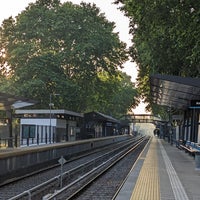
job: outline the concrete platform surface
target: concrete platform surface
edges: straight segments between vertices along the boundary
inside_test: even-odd
[[[200,200],[200,170],[195,168],[195,159],[184,151],[179,149],[165,141],[154,136],[142,153],[133,167],[125,183],[121,189],[115,200]]]

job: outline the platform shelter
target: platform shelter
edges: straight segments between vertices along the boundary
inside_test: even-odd
[[[0,109],[1,111],[5,111],[6,115],[6,117],[0,119],[0,147],[10,147],[17,146],[17,133],[13,133],[12,120],[13,116],[13,112],[16,108],[17,109],[33,105],[37,103],[36,101],[23,97],[21,97],[5,93],[0,92]]]
[[[119,129],[120,121],[112,117],[99,112],[96,112],[92,111],[94,112],[89,112],[84,114],[84,129],[83,127],[84,136],[87,138],[96,138],[108,136],[118,135],[119,133]]]
[[[200,144],[200,78],[183,77],[177,76],[156,74],[151,76],[150,77],[150,85],[151,95],[153,103],[160,105],[165,107],[169,114],[169,118],[167,126],[168,126],[168,132],[166,136],[171,140],[186,142],[187,141],[196,143]]]

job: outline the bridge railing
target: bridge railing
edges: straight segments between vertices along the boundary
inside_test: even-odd
[[[124,118],[129,120],[130,122],[137,123],[154,123],[156,121],[163,121],[158,117],[153,116],[155,115],[147,114],[131,114],[123,116]]]

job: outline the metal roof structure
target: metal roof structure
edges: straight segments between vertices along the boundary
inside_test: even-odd
[[[157,74],[150,76],[150,90],[153,102],[159,105],[168,106],[174,108],[180,109],[181,110],[185,110],[189,107],[190,107],[191,100],[200,100],[200,78],[182,77],[178,76],[166,75]]]
[[[118,123],[119,123],[119,120],[116,119],[108,115],[106,115],[102,113],[98,112],[96,112],[97,114],[106,120],[111,122]]]
[[[15,109],[24,107],[29,106],[36,104],[36,101],[31,100],[27,98],[21,97],[17,97],[13,95],[8,94],[0,92],[0,110],[11,110],[13,108]]]
[[[45,114],[49,115],[51,112],[51,114],[60,115],[65,115],[78,117],[83,118],[83,114],[67,110],[61,109],[57,110],[59,109],[39,109],[23,110],[19,110],[21,109],[15,111],[16,115],[17,114],[25,115],[23,114],[31,114],[36,115]]]
[[[83,115],[87,118],[92,118],[93,120],[100,121],[105,121],[115,123],[120,123],[120,121],[110,116],[106,115],[102,113],[93,111],[93,112],[86,113]]]

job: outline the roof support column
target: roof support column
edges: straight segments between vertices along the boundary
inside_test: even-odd
[[[6,110],[6,116],[8,119],[8,125],[7,123],[9,134],[8,143],[8,147],[13,147],[13,141],[12,126],[12,110],[10,109],[8,110]]]

